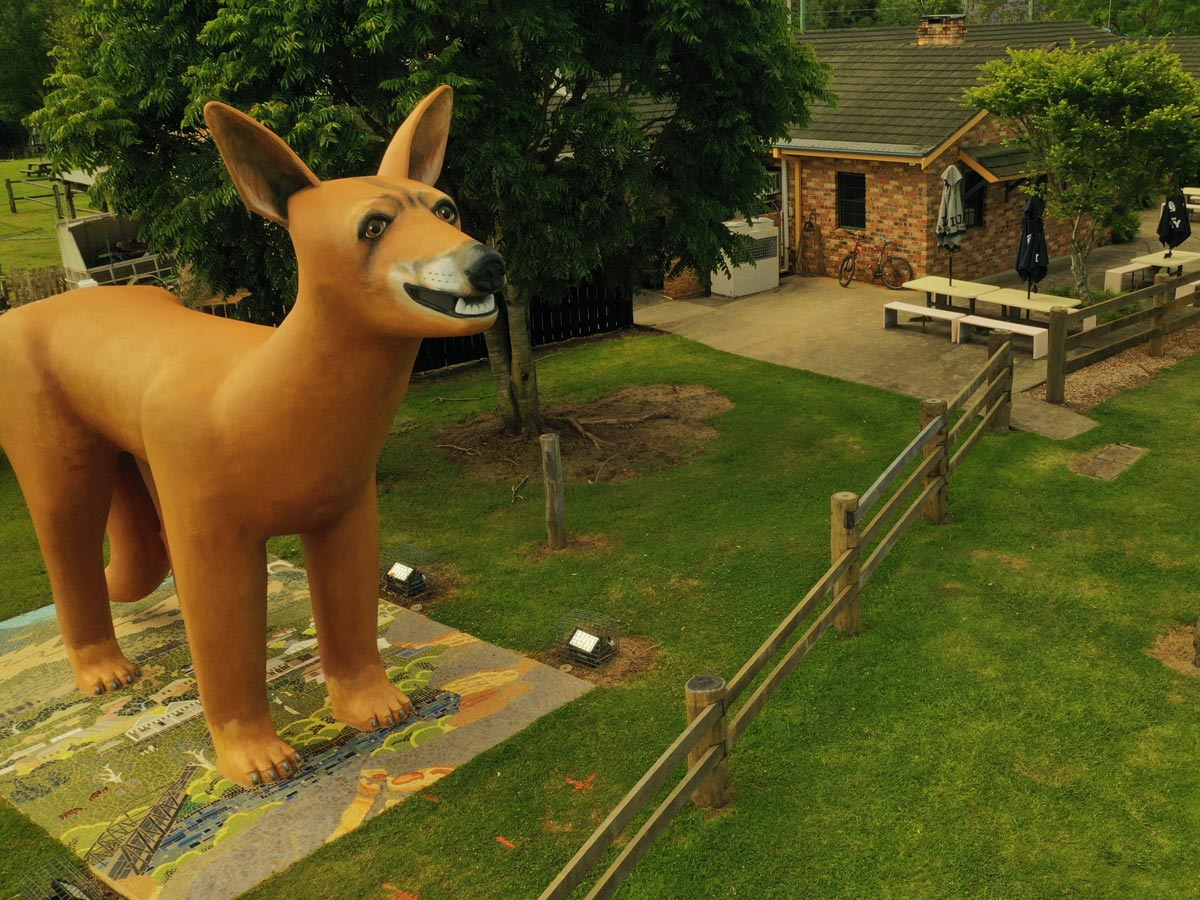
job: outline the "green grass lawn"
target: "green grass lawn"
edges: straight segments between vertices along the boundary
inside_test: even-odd
[[[866,632],[854,638],[826,635],[737,744],[731,762],[735,802],[720,814],[686,810],[620,889],[622,900],[853,898],[1196,898],[1200,875],[1200,681],[1172,672],[1145,653],[1160,632],[1200,615],[1200,559],[1189,515],[1200,507],[1200,485],[1192,471],[1200,435],[1200,364],[1197,359],[1096,410],[1101,427],[1063,444],[1027,434],[985,437],[951,482],[951,524],[915,526],[864,591]],[[829,564],[829,494],[864,489],[917,431],[916,400],[721,353],[671,336],[634,335],[580,345],[542,360],[538,376],[547,405],[594,397],[627,383],[705,383],[725,393],[735,406],[712,421],[719,437],[695,460],[624,484],[568,484],[568,530],[594,538],[580,548],[546,556],[541,492],[531,484],[514,504],[510,484],[478,482],[436,446],[435,428],[489,409],[488,400],[442,403],[437,399],[486,397],[490,378],[482,367],[415,384],[380,465],[383,558],[408,545],[424,548],[453,569],[457,592],[428,610],[434,618],[496,643],[532,654],[552,644],[556,617],[578,606],[616,617],[628,632],[660,644],[657,666],[619,687],[597,689],[459,769],[430,793],[394,809],[259,887],[248,898],[388,898],[384,883],[425,900],[533,899],[683,726],[682,685],[696,672],[731,676]],[[44,575],[10,470],[0,465],[0,615],[11,615],[45,601]],[[30,861],[65,853],[10,809],[0,806],[0,898]],[[1147,447],[1151,454],[1111,483],[1085,479],[1067,470],[1071,457],[1115,441]],[[297,559],[297,541],[283,538],[272,549]],[[594,774],[594,791],[576,791],[568,781]]]
[[[8,204],[8,196],[5,190],[0,196],[0,271],[7,273],[14,267],[33,268],[61,265],[55,229],[56,215],[52,199],[47,199],[49,206],[29,201],[21,202],[18,198],[16,215],[12,213]],[[3,191],[3,179],[18,181],[26,178],[21,171],[31,160],[0,161],[0,191]],[[13,192],[18,197],[50,193],[50,182],[38,182],[36,186],[28,184],[13,184]]]

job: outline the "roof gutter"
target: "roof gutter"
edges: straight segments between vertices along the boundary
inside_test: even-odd
[[[920,162],[921,155],[912,151],[889,150],[885,148],[866,151],[829,149],[794,145],[776,145],[773,149],[773,154],[777,159],[784,156],[828,158],[848,158],[872,161],[906,161],[912,163]]]

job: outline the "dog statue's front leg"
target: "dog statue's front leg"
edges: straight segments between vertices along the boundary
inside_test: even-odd
[[[292,748],[278,737],[271,719],[265,681],[266,659],[266,564],[264,543],[239,533],[236,525],[226,528],[229,516],[196,513],[172,518],[170,509],[165,509],[177,590],[186,626],[201,699],[212,736],[220,773],[247,789],[288,776],[297,770],[300,760]],[[209,522],[204,531],[185,529],[188,523]]]
[[[379,529],[375,486],[373,478],[363,486],[351,507],[334,521],[319,530],[301,535],[323,670],[335,717],[359,730],[374,730],[399,722],[414,711],[410,699],[389,681],[378,650]]]

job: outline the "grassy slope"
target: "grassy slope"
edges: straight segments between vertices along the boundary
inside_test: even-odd
[[[1198,490],[1188,462],[1197,443],[1200,363],[1192,362],[1099,411],[1102,427],[1064,445],[1026,434],[987,438],[952,482],[950,526],[916,528],[865,591],[867,631],[853,640],[827,636],[734,749],[735,805],[717,816],[687,811],[622,888],[622,898],[1067,897],[1191,896],[1197,878],[1199,683],[1172,673],[1144,654],[1157,632],[1197,616],[1193,591],[1200,568],[1183,512],[1197,508]],[[637,337],[584,346],[545,360],[539,374],[546,398],[596,396],[624,382],[705,382],[727,393],[737,406],[714,422],[721,437],[694,463],[623,485],[570,485],[567,498],[569,529],[602,538],[598,548],[543,558],[533,552],[543,536],[539,490],[514,505],[509,484],[482,484],[466,477],[433,446],[432,426],[488,408],[487,402],[440,404],[435,398],[486,396],[487,376],[480,370],[415,386],[381,465],[384,554],[403,544],[422,546],[456,566],[461,594],[433,610],[434,617],[502,645],[533,652],[549,644],[557,615],[576,606],[608,613],[662,645],[658,668],[622,687],[595,691],[477,759],[434,789],[438,804],[420,798],[381,817],[247,896],[380,898],[385,881],[427,900],[533,897],[682,726],[682,683],[697,671],[731,675],[828,563],[828,494],[841,489],[863,490],[916,429],[915,401],[718,353],[671,337]],[[10,615],[38,594],[36,547],[6,506],[3,579]],[[1147,446],[1152,455],[1110,484],[1075,477],[1065,462],[1080,451],[1118,440]],[[0,842],[26,826],[9,811],[0,809]],[[0,468],[0,502],[13,503],[12,474]],[[595,792],[577,792],[565,781],[594,773]],[[0,887],[16,871],[0,860]],[[59,853],[47,840],[33,852]]]
[[[50,206],[26,201],[17,203],[18,213],[13,214],[8,205],[8,197],[6,192],[0,195],[0,269],[7,273],[14,266],[31,268],[61,265],[55,229],[56,218],[52,200],[47,200]],[[0,183],[5,179],[20,180],[26,177],[20,172],[30,160],[0,161]],[[49,182],[39,182],[37,186],[18,184],[12,186],[16,197],[50,193]]]

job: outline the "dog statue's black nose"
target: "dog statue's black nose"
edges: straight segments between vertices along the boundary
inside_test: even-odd
[[[498,252],[491,248],[481,245],[472,249],[469,263],[465,271],[471,285],[480,293],[491,293],[504,286],[506,279],[506,270],[503,258]]]

